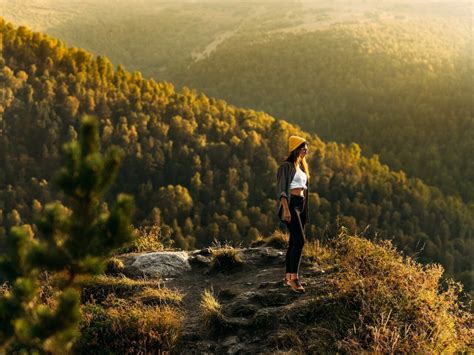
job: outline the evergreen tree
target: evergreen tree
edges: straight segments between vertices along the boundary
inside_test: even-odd
[[[130,223],[134,203],[132,197],[124,194],[119,194],[114,207],[111,212],[101,208],[101,199],[116,177],[123,157],[122,151],[114,147],[109,148],[104,157],[100,152],[98,120],[91,116],[84,116],[82,121],[80,141],[71,141],[64,146],[65,158],[65,165],[59,172],[57,180],[60,187],[70,198],[71,202],[69,208],[58,202],[47,204],[41,217],[37,223],[38,234],[34,239],[31,228],[26,225],[12,227],[7,238],[7,253],[0,258],[0,270],[6,279],[9,288],[0,294],[0,349],[9,353],[14,351],[41,352],[55,352],[62,353],[69,350],[78,334],[77,327],[80,320],[79,304],[80,298],[75,281],[77,276],[96,274],[102,271],[104,266],[103,259],[115,249],[130,241],[133,237],[133,230]],[[40,298],[40,276],[43,271],[53,272],[58,282],[54,283],[57,292],[48,303],[56,306],[49,307]]]

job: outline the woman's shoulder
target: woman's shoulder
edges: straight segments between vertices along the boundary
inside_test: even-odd
[[[281,162],[280,167],[286,167],[293,166],[293,165],[290,161],[284,160],[286,161]]]
[[[278,173],[280,174],[283,172],[285,172],[285,174],[290,175],[295,168],[294,164],[288,161],[285,161],[281,163],[278,169]]]

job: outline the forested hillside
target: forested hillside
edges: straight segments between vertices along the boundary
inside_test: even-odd
[[[474,165],[468,157],[473,148],[474,122],[472,111],[472,5],[468,3],[442,3],[432,0],[412,2],[403,0],[373,1],[319,1],[285,2],[261,1],[254,3],[239,1],[131,2],[124,0],[103,0],[95,2],[72,2],[65,0],[34,0],[27,2],[16,0],[0,0],[1,15],[17,24],[23,24],[99,55],[106,55],[114,64],[123,64],[130,70],[139,70],[145,77],[198,89],[209,95],[221,98],[232,104],[262,110],[276,117],[295,123],[326,140],[359,144],[365,156],[375,154],[394,171],[403,170],[411,177],[417,177],[449,194],[457,195],[468,202],[474,199]]]
[[[131,70],[139,70],[144,76],[162,80],[170,80],[169,74],[192,62],[194,53],[202,51],[214,38],[237,29],[242,20],[252,15],[252,4],[230,4],[175,2],[146,2],[122,0],[104,0],[93,2],[71,2],[67,0],[32,0],[27,3],[15,0],[0,0],[0,15],[14,23],[21,24],[63,40],[70,45],[78,46],[98,55],[105,55],[116,64],[121,63]]]
[[[277,31],[291,31],[324,29],[333,24],[358,22],[371,25],[381,20],[392,19],[403,25],[406,20],[429,23],[436,19],[469,27],[472,23],[471,7],[466,3],[441,3],[435,0],[412,1],[400,0],[388,0],[383,2],[372,0],[346,2],[342,1],[282,1],[263,0],[255,3],[239,0],[210,0],[166,2],[115,0],[102,0],[94,2],[72,2],[68,0],[0,0],[0,15],[9,21],[55,37],[71,45],[86,49],[97,55],[105,55],[115,63],[124,65],[130,70],[140,70],[145,77],[152,77],[156,80],[173,82],[192,62],[206,57],[216,49],[217,45],[245,33],[253,38]]]
[[[346,143],[357,142],[368,156],[376,154],[394,170],[402,170],[411,176],[422,178],[427,183],[438,187],[447,194],[458,195],[466,201],[474,201],[474,162],[470,157],[474,150],[473,79],[472,33],[459,27],[443,26],[443,23],[419,24],[409,21],[380,21],[372,24],[341,24],[309,32],[267,34],[258,37],[250,34],[224,42],[207,58],[196,62],[177,80],[180,84],[199,89],[212,96],[217,96],[238,105],[263,110],[278,118],[286,119],[301,126],[305,130],[316,133],[323,139]]]
[[[275,185],[277,167],[286,156],[287,135],[296,134],[306,137],[310,142],[309,162],[311,167],[310,224],[307,230],[309,238],[324,238],[334,234],[339,224],[345,225],[350,231],[364,231],[368,238],[378,234],[386,238],[394,238],[396,245],[410,253],[419,252],[421,260],[441,261],[448,272],[467,283],[471,278],[470,242],[474,229],[473,209],[455,197],[443,195],[438,189],[427,186],[420,179],[408,179],[403,172],[393,172],[376,157],[364,158],[358,144],[325,143],[316,136],[303,132],[297,127],[259,111],[238,108],[227,103],[187,89],[177,92],[172,85],[143,79],[139,72],[129,72],[119,65],[116,69],[106,57],[94,57],[83,49],[68,48],[58,40],[22,27],[16,28],[1,19],[0,28],[2,55],[0,61],[1,128],[0,135],[2,170],[0,177],[0,193],[2,233],[6,234],[11,226],[31,222],[35,211],[40,211],[45,203],[60,197],[52,175],[59,165],[61,144],[77,135],[79,118],[83,113],[94,114],[100,118],[102,143],[105,148],[113,144],[121,146],[126,154],[113,194],[119,191],[134,194],[138,211],[133,222],[138,225],[158,224],[172,235],[180,247],[187,248],[209,244],[214,239],[248,243],[260,233],[269,234],[277,227]]]

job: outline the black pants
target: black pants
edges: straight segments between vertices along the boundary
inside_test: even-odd
[[[286,256],[286,273],[298,273],[302,251],[305,241],[304,229],[301,220],[301,214],[304,208],[304,197],[302,196],[292,195],[289,207],[291,218],[290,222],[284,221],[289,231],[289,244]]]

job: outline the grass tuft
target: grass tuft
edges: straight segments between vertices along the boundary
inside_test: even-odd
[[[264,238],[259,235],[255,240],[251,242],[250,246],[253,247],[265,246],[266,247],[272,247],[278,249],[286,249],[288,246],[289,237],[288,234],[283,232],[279,230],[275,230],[269,237]]]
[[[105,273],[108,275],[118,275],[124,272],[125,266],[123,262],[123,261],[118,258],[114,257],[111,258],[107,260]]]
[[[200,306],[202,319],[207,328],[213,332],[217,332],[221,327],[223,323],[223,319],[222,308],[220,304],[213,294],[212,290],[205,289],[202,295]]]
[[[227,245],[216,248],[211,248],[211,262],[210,266],[212,271],[223,272],[230,272],[235,270],[243,266],[243,262],[240,255],[239,251],[233,247],[228,245]]]
[[[259,247],[264,245],[265,243],[265,238],[264,238],[260,235],[258,235],[256,239],[252,240],[249,245],[251,246],[249,247]]]
[[[161,288],[159,289],[147,287],[133,298],[144,304],[149,305],[173,305],[177,306],[182,304],[182,294],[167,288]]]
[[[9,294],[10,290],[10,286],[5,282],[1,284],[0,285],[0,297],[3,297]]]
[[[166,233],[157,225],[151,226],[142,226],[136,229],[135,230],[136,238],[128,245],[117,250],[116,253],[120,254],[136,252],[144,252],[159,251],[171,248],[173,245],[173,241],[170,236]]]

